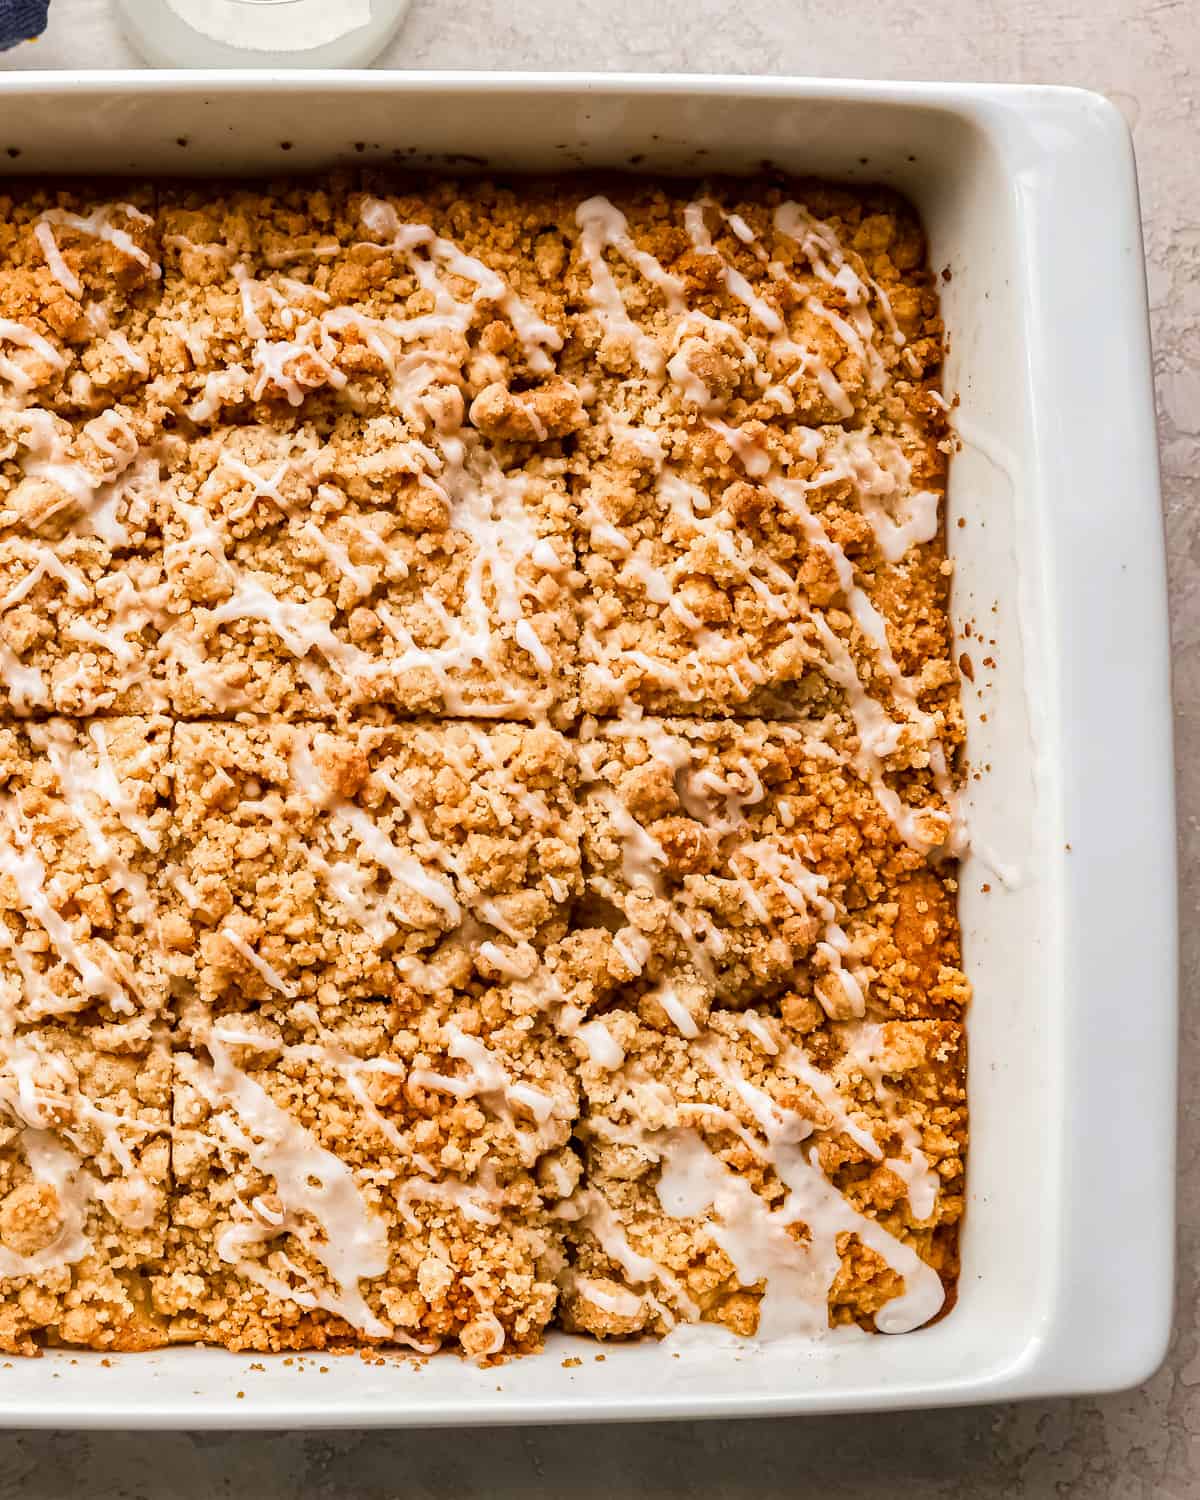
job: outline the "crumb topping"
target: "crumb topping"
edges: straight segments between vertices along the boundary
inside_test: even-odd
[[[953,1303],[966,1145],[964,978],[955,910],[963,741],[941,506],[951,437],[938,385],[944,334],[919,223],[894,194],[796,181],[408,181],[372,173],[266,184],[12,186],[0,213],[0,1350],[29,1355],[50,1344],[118,1351],[197,1342],[264,1352],[352,1347],[457,1348],[479,1363],[538,1349],[551,1324],[603,1339],[653,1335],[702,1318],[755,1338],[916,1329]]]

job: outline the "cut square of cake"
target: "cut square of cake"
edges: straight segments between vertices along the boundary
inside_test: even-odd
[[[164,907],[164,866],[170,841],[171,723],[162,717],[122,717],[80,723],[61,719],[0,726],[0,988],[14,1017],[23,1024],[52,1020],[67,1025],[69,1017],[149,1025],[168,1010],[172,944],[181,937]]]
[[[962,1027],[950,1022],[817,1023],[803,1030],[759,1011],[715,1012],[703,1036],[691,1042],[651,1027],[624,1009],[603,1017],[613,1051],[592,1047],[581,1068],[584,1102],[578,1134],[586,1144],[585,1185],[557,1210],[566,1222],[571,1265],[564,1279],[564,1324],[604,1337],[668,1331],[679,1322],[712,1321],[748,1337],[817,1336],[845,1324],[894,1333],[922,1326],[945,1307],[957,1274],[957,1225],[961,1216],[965,1105]]]
[[[548,946],[566,932],[569,902],[581,886],[573,759],[568,741],[549,728],[454,723],[334,729],[316,725],[185,724],[176,729],[175,917],[189,928],[189,973],[203,1000],[234,992],[245,1003],[279,997],[316,998],[323,1003],[392,996],[407,982],[436,986],[440,965],[492,980],[532,978]]]
[[[170,1192],[170,1052],[165,1026],[135,1021],[74,1025],[58,1020],[38,1025],[19,1025],[11,988],[5,985],[0,1016],[0,1350],[31,1355],[48,1346],[78,1346],[107,1351],[134,1351],[157,1347],[166,1341],[166,1327],[151,1308],[152,1277],[159,1269],[166,1242]]]
[[[588,1010],[636,995],[643,1014],[687,1037],[698,1034],[712,1005],[763,1002],[838,1019],[956,1015],[968,989],[957,964],[953,867],[933,865],[911,830],[924,830],[931,842],[945,836],[947,809],[931,778],[912,778],[894,808],[855,769],[854,743],[832,719],[820,724],[659,720],[586,723],[578,751],[583,794],[585,897],[567,946],[574,1000]]]
[[[173,1193],[169,1251],[153,1300],[174,1339],[210,1341],[238,1349],[300,1349],[375,1342],[429,1352],[452,1340],[476,1360],[539,1347],[557,1301],[557,1279],[564,1265],[561,1225],[547,1207],[578,1183],[578,1160],[566,1144],[578,1106],[566,1052],[550,1030],[498,988],[470,981],[433,992],[405,986],[388,1001],[266,1001],[249,1010],[197,1002],[183,1009],[175,1056]]]

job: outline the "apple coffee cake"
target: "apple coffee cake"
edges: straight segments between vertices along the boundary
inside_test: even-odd
[[[605,1339],[657,1334],[700,1320],[759,1338],[915,1330],[952,1305],[964,1195],[966,984],[955,914],[963,728],[951,641],[942,497],[951,438],[939,385],[944,336],[919,222],[893,193],[793,180],[420,180],[365,173],[271,183],[8,183],[0,223],[0,1350],[29,1355],[49,1345],[127,1352],[192,1341],[251,1351],[458,1347],[477,1362],[537,1349],[552,1326]]]

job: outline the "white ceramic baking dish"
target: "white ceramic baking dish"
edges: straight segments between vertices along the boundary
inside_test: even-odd
[[[599,1345],[556,1336],[544,1354],[485,1371],[449,1355],[425,1363],[328,1358],[294,1364],[194,1349],[102,1360],[58,1353],[0,1369],[0,1423],[18,1426],[282,1426],[523,1422],[879,1409],[1110,1389],[1143,1379],[1164,1354],[1171,1311],[1176,1038],[1174,850],[1167,633],[1153,405],[1135,171],[1126,127],[1103,98],[1071,90],[765,79],[394,74],[44,74],[0,80],[0,158],[19,172],[248,173],[375,158],[511,168],[635,165],[639,170],[752,172],[765,160],[796,171],[893,184],[916,200],[928,230],[952,342],[946,387],[961,398],[949,503],[957,617],[976,617],[997,642],[968,692],[974,779],[967,804],[975,851],[965,864],[961,915],[976,998],[970,1024],[972,1135],[969,1202],[959,1303],[942,1323],[919,1333],[820,1346]]]

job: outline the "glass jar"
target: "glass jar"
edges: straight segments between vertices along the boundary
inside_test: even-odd
[[[397,28],[408,7],[408,0],[115,0],[129,40],[150,65],[169,67],[357,67],[372,62]]]

